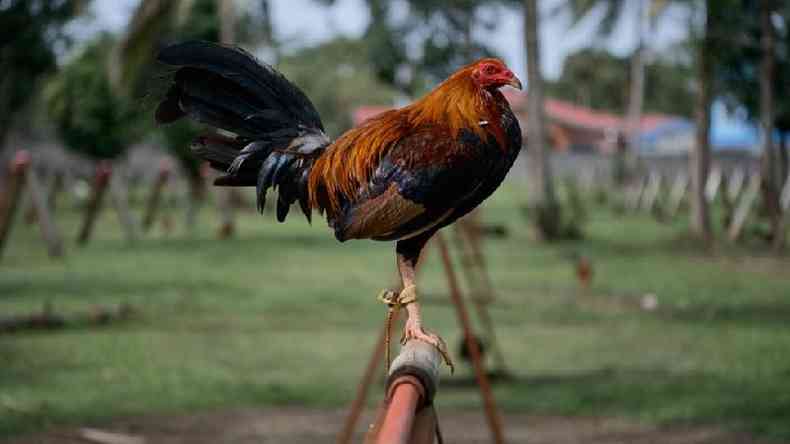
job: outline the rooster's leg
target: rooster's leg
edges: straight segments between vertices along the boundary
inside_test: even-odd
[[[403,289],[398,297],[399,304],[405,306],[408,316],[405,324],[401,341],[403,343],[411,339],[417,339],[428,343],[436,347],[452,370],[454,366],[449,356],[445,342],[437,335],[423,329],[419,302],[417,302],[416,275],[415,269],[420,253],[427,239],[421,237],[397,242],[396,255],[398,268],[402,281]]]

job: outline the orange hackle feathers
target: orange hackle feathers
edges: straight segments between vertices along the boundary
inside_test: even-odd
[[[457,138],[462,130],[471,131],[484,141],[490,133],[503,146],[504,133],[499,123],[499,110],[491,95],[499,91],[487,91],[476,83],[472,75],[476,66],[483,63],[502,63],[495,59],[482,59],[459,70],[421,99],[403,108],[383,113],[348,131],[338,138],[316,162],[310,174],[308,188],[311,207],[327,211],[331,216],[339,210],[341,196],[353,200],[361,190],[365,189],[371,176],[383,158],[397,142],[419,129],[430,128],[436,131],[446,132],[448,137]]]

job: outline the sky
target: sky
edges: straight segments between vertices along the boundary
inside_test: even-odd
[[[339,35],[359,37],[366,27],[368,19],[364,0],[336,0],[332,7],[321,6],[314,0],[271,0],[274,26],[277,38],[288,47],[315,45]],[[573,33],[569,31],[571,24],[569,14],[551,14],[563,0],[542,0],[538,3],[542,9],[541,42],[542,71],[547,78],[556,78],[561,74],[562,64],[566,56],[581,48],[589,45],[592,28],[600,14],[594,14],[585,22],[580,23]],[[481,29],[474,30],[477,38],[486,42],[500,54],[511,69],[522,78],[526,78],[526,66],[523,39],[523,14],[520,8],[497,7],[484,12],[496,15],[498,26],[492,32]],[[92,7],[94,20],[82,22],[73,29],[78,36],[87,37],[100,30],[122,31],[140,0],[94,0]],[[687,35],[688,19],[684,10],[670,9],[664,15],[659,27],[660,32],[650,35],[648,40],[651,47],[660,50],[684,39]],[[636,43],[635,25],[637,0],[628,0],[624,14],[628,19],[622,20],[610,39],[603,46],[616,54],[624,55],[632,51]],[[241,5],[252,0],[236,0]]]

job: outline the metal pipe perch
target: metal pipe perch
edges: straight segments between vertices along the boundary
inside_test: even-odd
[[[392,363],[387,381],[386,397],[378,411],[376,422],[372,426],[365,439],[365,444],[434,444],[434,437],[438,436],[438,424],[432,402],[438,386],[439,378],[439,371],[443,358],[436,348],[420,340],[411,340],[402,347],[401,352]]]

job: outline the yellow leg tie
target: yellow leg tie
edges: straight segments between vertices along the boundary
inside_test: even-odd
[[[395,311],[399,310],[409,304],[417,301],[416,286],[411,285],[406,287],[399,293],[385,289],[378,295],[377,299],[388,306],[388,311],[385,320],[385,354],[386,370],[389,374],[391,359],[390,350],[392,319]]]
[[[385,337],[386,351],[387,371],[389,371],[390,355],[389,347],[391,338],[390,337],[391,321],[393,311],[412,303],[417,302],[418,298],[415,285],[409,285],[403,289],[397,296],[394,292],[385,290],[380,294],[379,299],[390,307],[387,317],[387,332]],[[440,342],[436,347],[447,365],[450,367],[451,374],[454,373],[454,365],[449,355],[446,344],[442,338],[437,336]],[[402,336],[400,341],[401,345],[405,345],[406,339],[404,331],[404,336]]]

